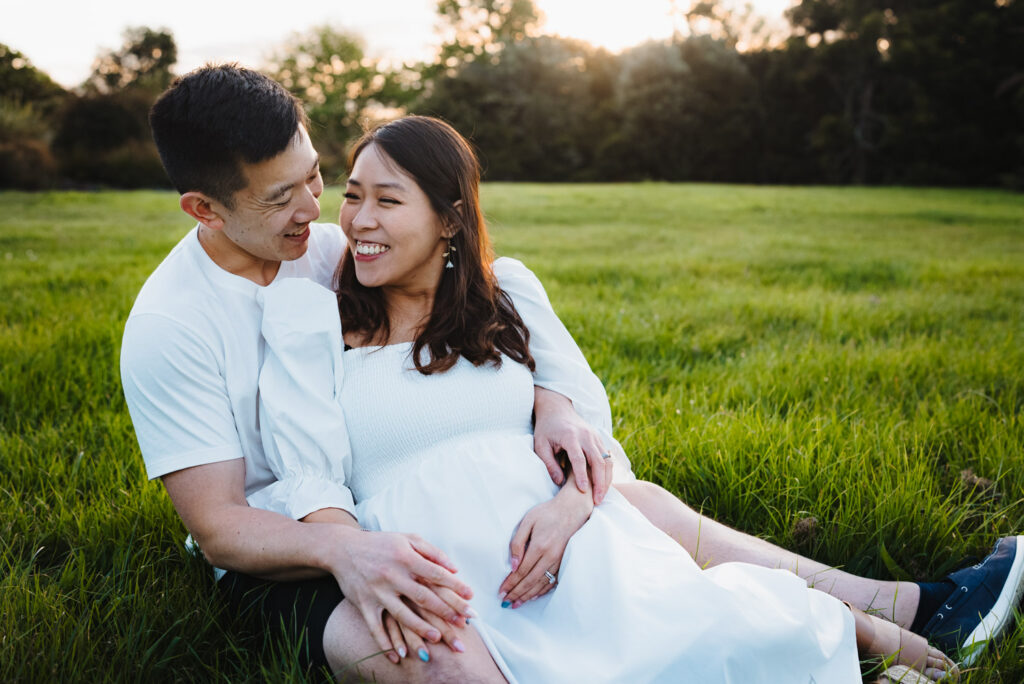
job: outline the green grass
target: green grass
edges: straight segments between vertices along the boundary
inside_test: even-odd
[[[485,186],[484,201],[499,253],[520,258],[543,279],[554,304],[609,389],[619,434],[639,476],[659,482],[718,519],[823,561],[874,577],[934,578],[968,558],[982,556],[996,536],[1024,531],[1024,196],[989,191],[765,188],[707,185],[498,185]],[[147,483],[118,382],[117,360],[122,324],[142,281],[191,224],[168,193],[0,193],[0,681],[212,680],[245,681],[297,679],[294,659],[251,626],[222,613],[206,567],[182,549],[183,529],[159,483]],[[1019,629],[964,679],[971,683],[1024,682],[1024,629]],[[814,516],[818,534],[794,535],[796,521]],[[339,191],[328,190],[323,217],[336,217]]]

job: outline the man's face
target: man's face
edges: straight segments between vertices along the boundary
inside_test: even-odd
[[[304,127],[300,126],[288,147],[274,158],[254,164],[243,164],[243,172],[248,182],[248,186],[234,194],[235,205],[233,209],[222,208],[221,212],[224,219],[223,233],[233,244],[238,255],[251,257],[254,262],[269,262],[294,260],[305,254],[308,245],[309,223],[319,217],[320,212],[318,199],[323,190],[317,154]]]

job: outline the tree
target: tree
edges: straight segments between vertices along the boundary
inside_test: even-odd
[[[542,16],[532,0],[439,0],[437,5],[443,41],[437,64],[444,69],[455,69],[460,63],[472,61],[486,56],[493,58],[504,48],[536,34]]]
[[[604,165],[599,144],[617,128],[617,115],[611,98],[616,69],[613,56],[581,41],[542,35],[507,45],[490,59],[466,62],[449,74],[438,77],[431,94],[414,106],[417,112],[442,116],[477,144],[487,178],[513,180],[589,180],[600,178]]]
[[[361,133],[365,125],[377,119],[386,118],[388,109],[401,106],[409,97],[400,72],[382,70],[377,62],[366,57],[362,39],[355,35],[326,25],[314,28],[305,34],[296,34],[271,57],[265,71],[302,101],[310,118],[311,127],[310,134],[321,158],[321,167],[327,177],[344,173],[348,143]]]
[[[52,185],[56,177],[56,163],[49,149],[49,143],[53,136],[53,116],[65,95],[64,89],[52,81],[48,75],[34,67],[26,56],[4,44],[0,44],[0,138],[0,188],[40,189]]]
[[[993,184],[1019,170],[1024,159],[1020,138],[1021,115],[1013,86],[1002,88],[1024,65],[1024,4],[1018,0],[942,0],[926,3],[903,0],[803,0],[788,12],[796,35],[813,46],[813,64],[828,83],[828,112],[819,119],[811,138],[822,164],[836,181],[959,184]]]
[[[755,179],[754,165],[750,164],[750,154],[756,122],[754,83],[739,54],[724,41],[696,35],[676,44],[664,42],[650,42],[624,53],[616,93],[616,98],[623,122],[616,145],[630,176],[668,180],[738,181]]]
[[[732,0],[692,0],[689,9],[682,13],[686,20],[690,36],[707,36],[724,42],[727,47],[746,51],[766,48],[773,38],[772,32],[764,17],[757,13],[752,4],[748,2],[741,4]]]
[[[61,98],[65,93],[64,89],[56,83],[45,73],[35,68],[26,56],[4,44],[0,43],[0,92],[4,99],[24,103],[35,103],[39,105],[45,105]]]
[[[153,30],[147,27],[127,28],[124,33],[124,43],[120,49],[103,51],[94,61],[92,73],[83,85],[88,92],[109,93],[131,88],[137,88],[156,94],[161,92],[169,86],[174,76],[172,71],[177,59],[176,45],[172,34],[166,29]]]

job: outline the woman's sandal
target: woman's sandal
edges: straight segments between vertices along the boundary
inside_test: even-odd
[[[929,645],[925,638],[902,628],[896,624],[867,614],[847,604],[855,618],[858,651],[863,656],[883,657],[889,667],[879,681],[904,682],[911,684],[937,682],[955,682],[959,680],[959,670],[956,664],[939,650]]]

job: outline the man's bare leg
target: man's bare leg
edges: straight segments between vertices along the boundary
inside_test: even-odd
[[[744,562],[772,568],[782,568],[793,572],[807,581],[808,585],[848,602],[859,609],[887,619],[905,628],[911,627],[918,607],[920,591],[916,583],[875,580],[859,577],[812,560],[721,524],[694,511],[667,490],[644,480],[626,483],[616,483],[615,487],[654,524],[679,542],[693,557],[700,566],[707,567],[726,562]]]
[[[370,681],[385,684],[421,683],[425,684],[457,682],[467,684],[506,684],[506,680],[497,667],[475,629],[470,627],[460,630],[459,638],[465,645],[466,653],[455,653],[444,643],[429,645],[430,661],[424,664],[415,654],[410,654],[396,665],[387,659],[371,636],[358,610],[348,601],[343,601],[333,612],[326,625],[324,636],[324,646],[328,661],[341,682],[357,682]]]

